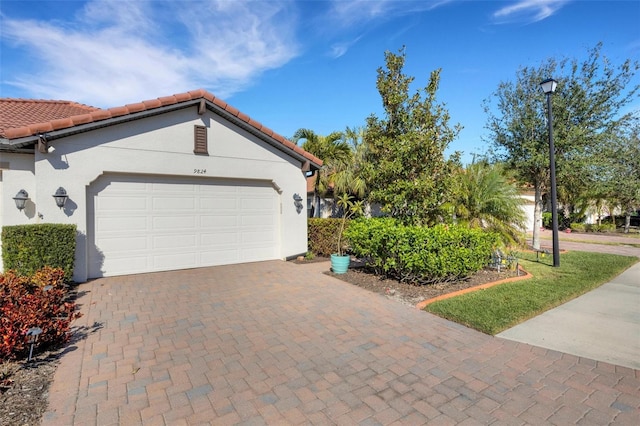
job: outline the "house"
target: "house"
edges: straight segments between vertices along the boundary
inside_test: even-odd
[[[316,193],[315,185],[319,175],[317,172],[312,175],[307,177],[307,215],[311,218],[327,218],[334,217],[337,212],[337,207],[333,197],[333,189],[331,188],[327,196],[322,196]]]
[[[37,223],[76,223],[78,232],[73,280],[81,282],[91,278],[288,258],[307,252],[306,199],[306,173],[320,168],[322,161],[205,90],[188,92],[109,109],[99,109],[71,102],[0,98],[0,226]],[[62,195],[63,207],[58,208],[54,194]],[[20,198],[26,198],[25,208],[17,209]]]

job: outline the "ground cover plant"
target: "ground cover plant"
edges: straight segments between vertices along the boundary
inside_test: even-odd
[[[73,294],[64,279],[65,273],[61,268],[45,267],[28,276],[21,276],[10,270],[0,275],[0,424],[37,425],[47,405],[47,389],[55,371],[56,361],[55,351],[71,338],[70,323],[81,315],[76,309]],[[26,334],[31,327],[38,327],[43,331],[38,337],[32,359],[28,360],[31,345]]]
[[[27,341],[27,330],[38,327],[42,332],[38,337],[38,343],[41,348],[45,348],[62,344],[68,342],[70,325],[72,321],[80,316],[73,301],[68,300],[68,289],[64,281],[64,271],[59,268],[45,267],[30,276],[21,276],[12,271],[8,271],[0,276],[0,360],[14,359],[25,356],[30,346]]]
[[[445,300],[439,301],[427,306],[426,310],[440,316],[486,333],[493,335],[568,301],[591,290],[608,281],[638,261],[637,257],[608,254],[573,251],[561,254],[561,268],[552,268],[550,257],[544,257],[537,261],[535,253],[523,253],[520,258],[520,263],[524,269],[533,274],[533,278],[519,282],[509,283]]]

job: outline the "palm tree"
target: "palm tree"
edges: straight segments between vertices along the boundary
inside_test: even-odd
[[[332,182],[337,193],[347,193],[354,196],[359,199],[365,198],[367,187],[366,182],[360,173],[366,159],[367,147],[364,142],[364,128],[351,128],[347,127],[344,134],[352,152],[352,157],[350,162],[338,166],[332,176]]]
[[[454,199],[454,208],[456,219],[459,223],[465,223],[472,227],[478,227],[498,233],[505,245],[522,242],[522,231],[525,227],[526,215],[522,208],[523,200],[519,195],[518,188],[508,180],[503,169],[500,165],[490,165],[485,162],[478,162],[468,166],[457,175],[457,189]]]
[[[333,132],[325,137],[317,134],[311,129],[299,128],[295,133],[292,139],[296,143],[302,142],[301,147],[305,150],[311,153],[323,161],[323,165],[320,170],[314,186],[315,198],[314,202],[316,215],[320,212],[320,197],[325,196],[334,185],[332,177],[338,170],[343,169],[352,161],[352,152],[350,146],[344,139],[344,134],[341,132]]]

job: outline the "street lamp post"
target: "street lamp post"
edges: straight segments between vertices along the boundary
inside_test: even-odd
[[[549,145],[550,157],[550,173],[551,195],[552,221],[553,243],[553,267],[560,267],[559,246],[558,226],[557,207],[556,178],[555,155],[555,150],[553,138],[553,120],[552,111],[551,94],[555,92],[557,85],[557,81],[553,79],[547,79],[540,83],[543,91],[546,95],[547,100],[548,122]]]

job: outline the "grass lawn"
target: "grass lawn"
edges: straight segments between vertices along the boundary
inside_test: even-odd
[[[559,269],[552,266],[552,255],[545,256],[537,263],[535,253],[523,253],[520,257],[521,266],[533,275],[531,279],[505,284],[440,301],[427,306],[426,310],[440,316],[488,334],[493,335],[568,301],[593,289],[610,280],[638,261],[637,257],[624,256],[608,254],[573,251],[561,254]]]

